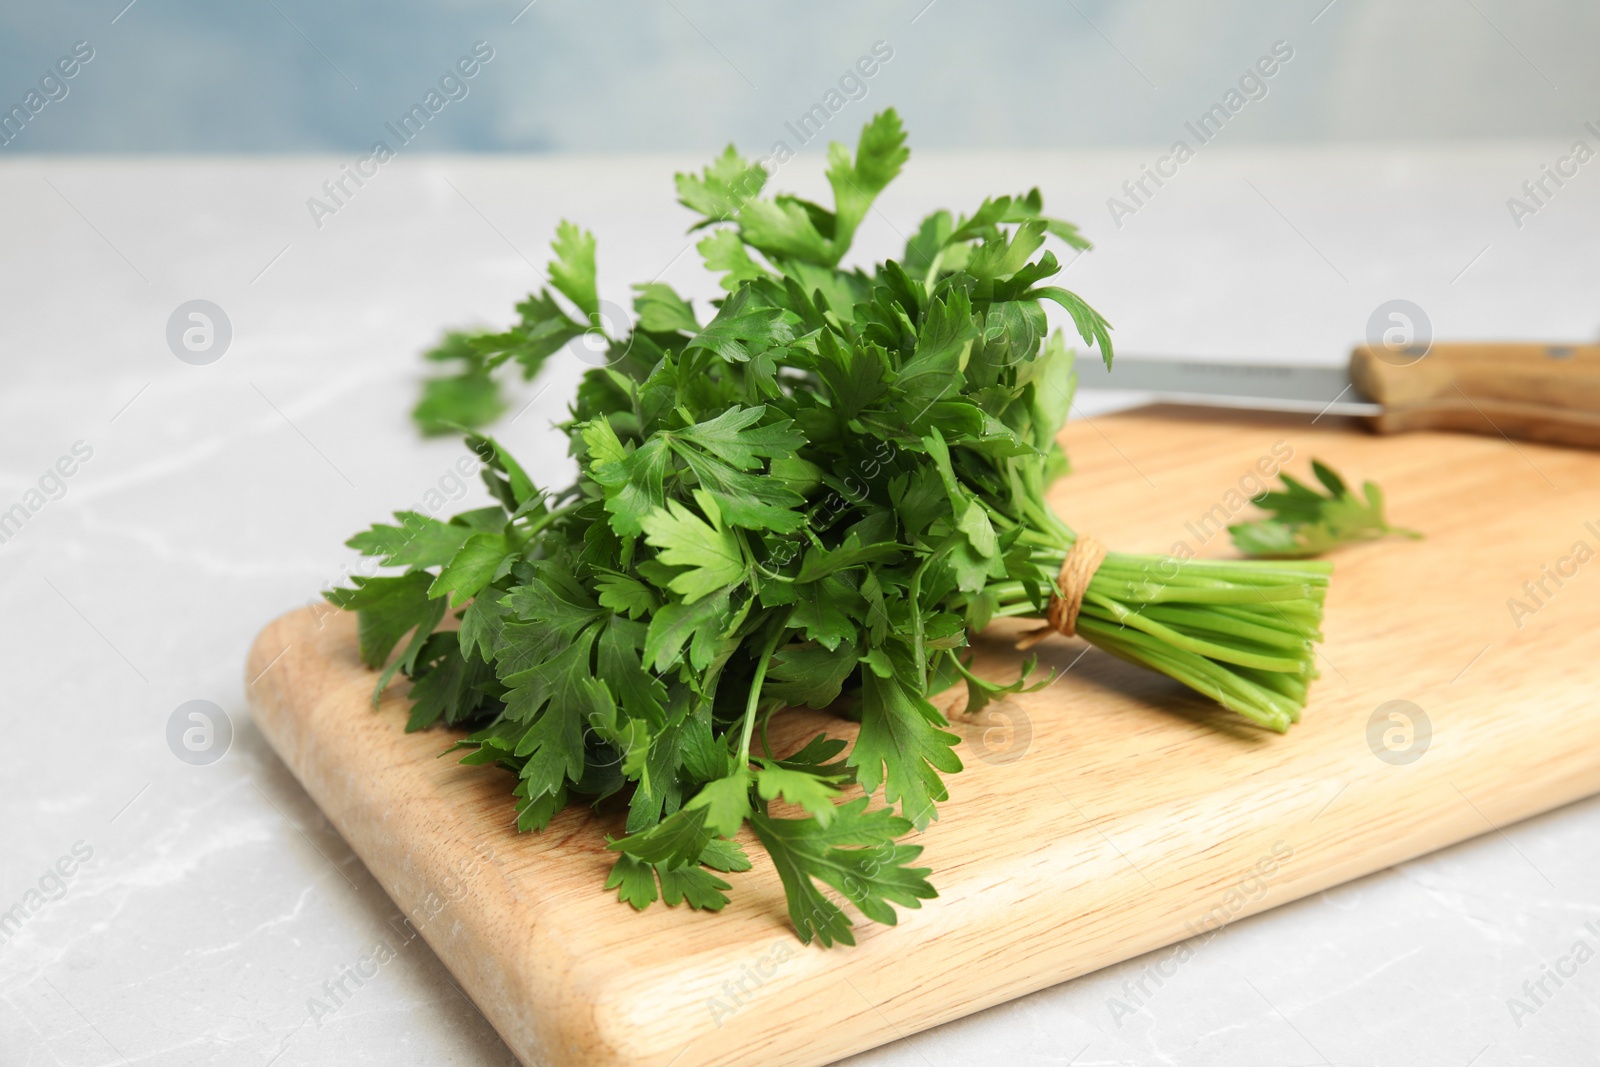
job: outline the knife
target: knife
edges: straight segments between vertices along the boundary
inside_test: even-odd
[[[1080,362],[1078,388],[1145,392],[1160,401],[1216,407],[1358,417],[1379,433],[1438,430],[1474,432],[1587,447],[1600,447],[1600,345],[1479,342],[1436,343],[1425,349],[1356,346],[1346,367],[1116,357],[1109,372],[1099,363]]]

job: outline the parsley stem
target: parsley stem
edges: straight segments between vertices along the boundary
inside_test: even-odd
[[[1332,566],[1322,561],[1205,560],[1113,553],[1108,554],[1086,589],[1075,626],[1079,636],[1116,657],[1163,672],[1266,728],[1282,731],[1298,719],[1309,679],[1316,677],[1314,642],[1320,639],[1320,612]],[[990,583],[985,592],[995,598],[991,617],[1044,617],[1044,606],[1035,598],[1052,590],[1067,549],[1052,546],[1052,533],[1029,527],[1018,538],[1032,547],[1031,562],[1038,570],[1038,582],[1013,580]]]
[[[791,632],[785,625],[774,625],[772,636],[764,647],[751,682],[741,734],[741,767],[748,767],[756,714],[768,665],[776,650]]]
[[[576,510],[585,502],[578,501],[550,511],[539,516],[519,530],[513,525],[508,527],[509,531],[513,533],[520,539],[517,543],[518,548],[533,540],[540,531],[558,519]]]

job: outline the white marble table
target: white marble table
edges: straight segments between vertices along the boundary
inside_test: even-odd
[[[670,172],[696,159],[429,158],[398,158],[318,230],[304,204],[347,160],[13,158],[0,164],[4,238],[0,238],[0,511],[21,500],[80,441],[73,471],[0,551],[0,703],[12,739],[0,752],[0,911],[22,908],[0,949],[0,1060],[7,1064],[505,1064],[512,1056],[423,943],[402,941],[390,901],[264,743],[245,711],[244,651],[258,628],[339,578],[350,532],[417,499],[454,464],[458,443],[418,441],[407,423],[422,347],[445,324],[500,322],[533,284],[558,217],[577,218],[599,234],[603,295],[624,302],[628,283],[658,275],[699,298],[711,294],[670,197]],[[1120,350],[1339,361],[1380,302],[1405,297],[1426,308],[1438,336],[1590,339],[1600,327],[1600,176],[1584,170],[1518,230],[1504,202],[1566,145],[1527,142],[1454,149],[1206,150],[1117,229],[1104,202],[1160,151],[917,158],[860,235],[866,253],[893,252],[926,208],[1040,184],[1057,212],[1080,221],[1101,246],[1065,276],[1116,323]],[[1447,1065],[1576,1064],[1600,1062],[1600,963],[1584,966],[1529,1017],[1513,1018],[1507,1002],[1600,924],[1600,801],[1585,802],[1226,928],[1158,986],[1144,976],[1158,953],[862,1055],[857,1064]],[[532,405],[501,437],[548,480],[564,479],[567,465],[550,430],[583,364],[566,357],[518,397]],[[164,338],[172,310],[191,298],[215,301],[232,321],[231,347],[209,366],[180,363]],[[232,748],[210,766],[180,762],[166,741],[173,710],[195,699],[217,703],[232,720]],[[313,1018],[308,1002],[382,942],[396,955],[331,1013]],[[797,160],[779,182],[817,193],[820,167]]]

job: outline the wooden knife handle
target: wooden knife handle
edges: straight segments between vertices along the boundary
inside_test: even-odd
[[[1373,429],[1385,433],[1419,430],[1457,430],[1600,449],[1600,345],[1567,345],[1532,343],[1458,342],[1435,344],[1418,360],[1403,352],[1362,345],[1352,351],[1349,374],[1357,390],[1386,409],[1368,420]]]

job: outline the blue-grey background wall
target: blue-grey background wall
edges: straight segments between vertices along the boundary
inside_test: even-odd
[[[732,138],[756,154],[785,138],[785,125],[818,104],[857,112],[828,135],[846,136],[870,110],[893,103],[926,148],[1167,143],[1281,40],[1294,58],[1264,85],[1272,107],[1247,107],[1226,135],[1239,142],[1331,139],[1422,140],[1567,134],[1600,114],[1600,5],[1588,0],[1310,0],[1199,3],[1174,0],[911,0],[867,3],[733,4],[699,0],[382,0],[235,0],[77,0],[50,4],[9,1],[0,10],[0,109],[12,116],[1,152],[294,152],[366,150],[480,41],[493,52],[473,77],[448,82],[417,151],[632,151],[715,148]],[[68,80],[54,67],[80,41],[93,52]],[[868,79],[848,74],[875,46],[891,54]]]

